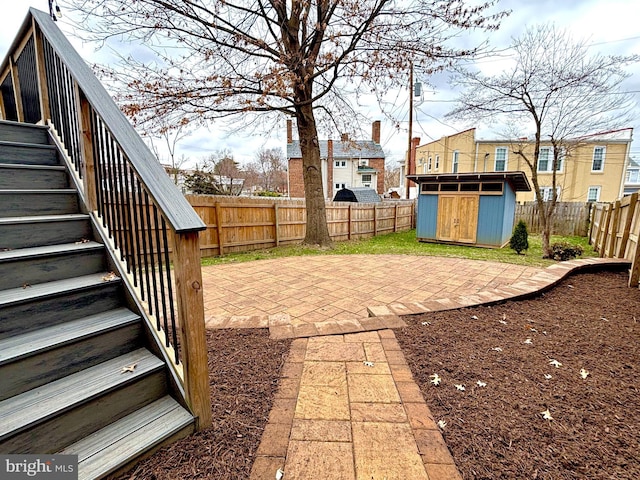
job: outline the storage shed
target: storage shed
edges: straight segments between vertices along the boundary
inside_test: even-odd
[[[377,203],[381,201],[381,197],[374,189],[365,187],[360,187],[356,188],[344,188],[336,192],[333,201],[366,203]]]
[[[419,241],[466,244],[488,247],[503,247],[511,238],[514,221],[516,200],[515,192],[532,190],[524,171],[511,172],[431,174],[413,175],[406,176],[419,186],[417,209],[416,234]]]

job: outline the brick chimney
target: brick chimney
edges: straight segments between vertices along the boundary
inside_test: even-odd
[[[378,121],[374,121],[372,124],[372,141],[377,144],[380,144],[380,135],[381,123],[378,119]]]
[[[293,140],[292,135],[292,123],[291,119],[286,121],[287,125],[287,143],[290,144],[291,144]]]

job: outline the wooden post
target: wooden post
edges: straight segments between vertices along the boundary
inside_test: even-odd
[[[35,23],[35,19],[32,19],[33,25],[35,51],[37,72],[38,76],[38,83],[40,98],[41,113],[43,124],[47,125],[47,120],[51,119],[48,88],[46,79],[46,75],[43,40],[42,35]]]
[[[353,204],[351,202],[348,207],[348,240],[351,240],[352,232],[352,208]]]
[[[275,247],[279,246],[279,214],[278,203],[274,201],[274,225],[275,233],[274,231],[275,237]]]
[[[83,177],[85,200],[90,211],[97,211],[97,194],[95,176],[95,165],[93,153],[93,133],[91,127],[91,118],[92,110],[90,105],[85,96],[79,93],[78,97],[80,105],[80,126],[82,134],[81,138],[82,144],[82,150],[84,162],[84,173]]]
[[[19,122],[24,122],[24,113],[23,109],[21,93],[19,77],[17,68],[14,62],[12,56],[9,59],[9,66],[12,78],[13,87],[17,116]]]
[[[373,206],[373,224],[374,226],[373,231],[373,235],[374,237],[377,236],[377,206],[375,203]]]
[[[223,256],[224,252],[223,247],[223,239],[222,220],[221,207],[218,201],[215,204],[216,221],[216,225],[218,237],[219,255]]]
[[[175,270],[175,277],[179,327],[181,337],[184,384],[186,399],[193,414],[197,417],[196,428],[202,430],[210,426],[212,422],[210,396],[206,336],[205,330],[203,293],[198,231],[174,235],[174,246],[173,263]]]
[[[595,218],[597,210],[595,203],[590,202],[588,203],[589,209],[589,213],[588,217],[590,221],[589,229],[588,234],[588,241],[589,245],[593,245],[593,231],[595,222]]]
[[[397,202],[394,206],[394,226],[393,231],[396,232],[397,232],[398,224],[398,206]]]
[[[611,224],[611,236],[610,234],[611,241],[607,254],[607,258],[613,258],[615,251],[615,245],[617,237],[618,227],[621,206],[620,205],[620,201],[616,199],[613,209],[613,216]]]
[[[610,223],[613,206],[612,204],[608,204],[605,210],[605,219],[603,227],[601,231],[602,232],[600,253],[600,258],[605,257],[608,232]]]
[[[628,210],[620,245],[617,256],[619,258],[625,258],[626,246],[628,242],[632,224],[636,209],[636,205],[638,200],[638,192],[634,192],[629,198],[629,210]]]

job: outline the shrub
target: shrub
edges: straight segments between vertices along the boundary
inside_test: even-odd
[[[552,244],[552,258],[557,261],[564,261],[568,260],[573,259],[583,254],[583,247],[579,245],[572,245],[567,242],[559,242]]]
[[[520,220],[516,226],[513,233],[509,243],[510,248],[514,250],[520,255],[523,250],[527,250],[529,248],[528,241],[528,234],[526,225],[524,221]]]
[[[283,195],[279,193],[272,191],[259,191],[261,192],[257,192],[253,195],[257,196],[264,197],[280,197]]]

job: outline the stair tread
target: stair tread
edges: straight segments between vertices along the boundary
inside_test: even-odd
[[[23,334],[0,340],[0,365],[4,364],[60,346],[126,325],[141,320],[138,315],[125,308],[120,308],[96,314]]]
[[[46,171],[62,171],[62,172],[66,171],[66,167],[62,165],[48,165],[26,164],[12,164],[4,163],[0,162],[0,169],[4,168],[11,169],[41,170]]]
[[[5,438],[44,421],[85,402],[102,393],[114,390],[150,373],[163,368],[163,362],[143,347],[134,351],[15,396],[0,402],[0,439]],[[133,372],[124,371],[124,367],[135,365]]]
[[[90,219],[88,214],[75,214],[44,215],[38,216],[29,216],[7,217],[0,218],[0,225],[5,224],[30,223],[37,223],[57,221],[78,220]]]
[[[41,257],[58,254],[88,251],[100,249],[104,247],[102,244],[92,241],[85,242],[57,244],[44,246],[22,248],[4,251],[0,251],[0,264],[4,261],[9,261],[27,258]]]
[[[63,189],[0,189],[0,194],[17,194],[21,195],[28,194],[76,194],[77,190],[70,188],[65,188]]]
[[[108,274],[107,272],[101,272],[93,274],[27,286],[3,290],[0,291],[0,307],[16,304],[51,295],[87,288],[115,281],[120,281],[119,276],[112,279],[105,279]]]
[[[11,142],[13,141],[0,140],[0,146],[19,147],[29,147],[43,149],[56,151],[57,149],[55,145],[47,144],[43,144],[23,142]]]
[[[78,467],[80,479],[98,478],[113,472],[125,465],[133,458],[160,443],[165,439],[170,437],[194,422],[192,415],[168,395],[158,400],[92,434],[62,450],[58,454],[78,455]]]

